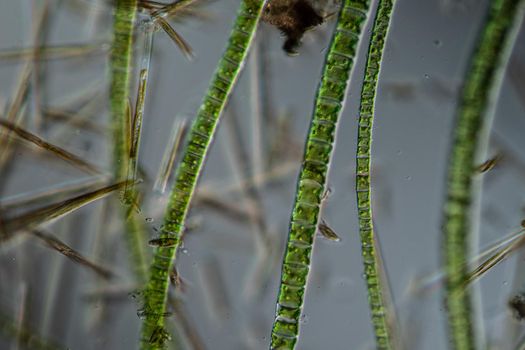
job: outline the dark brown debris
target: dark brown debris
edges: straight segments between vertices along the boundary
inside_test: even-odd
[[[324,19],[313,7],[307,0],[269,0],[263,10],[262,20],[276,27],[287,37],[283,45],[283,50],[289,55],[297,55],[299,46],[301,45],[301,39],[306,31],[323,23]]]
[[[516,320],[521,321],[525,318],[525,293],[522,292],[512,297],[508,302],[508,306],[512,312],[513,315]]]

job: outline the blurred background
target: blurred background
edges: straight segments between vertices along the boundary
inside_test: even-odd
[[[112,177],[108,63],[112,34],[112,0],[0,0],[0,119],[14,118],[19,126],[46,141],[67,150],[97,170],[82,168],[16,136],[8,147],[4,142],[0,173],[0,223],[10,218],[24,218],[16,224],[23,228],[0,245],[0,349],[27,349],[20,330],[42,339],[43,345],[54,343],[69,349],[137,349],[141,319],[137,314],[140,304],[127,245],[116,193],[55,220],[43,220],[36,234],[23,229],[25,213],[100,187]],[[216,134],[188,221],[189,227],[178,255],[175,287],[178,309],[166,320],[174,336],[168,347],[179,349],[267,349],[274,315],[282,258],[302,152],[324,56],[334,24],[334,17],[305,35],[298,57],[288,57],[281,48],[284,40],[277,29],[261,22],[252,50]],[[396,334],[405,349],[447,349],[447,342],[440,279],[441,215],[445,189],[445,174],[456,105],[464,73],[489,1],[449,0],[397,0],[381,69],[377,99],[373,151],[373,198],[375,222],[396,316]],[[360,47],[338,133],[328,184],[330,189],[321,216],[340,239],[316,237],[297,349],[374,349],[374,344],[361,261],[354,188],[357,110],[367,47]],[[194,59],[189,62],[165,32],[155,31],[139,156],[141,201],[139,215],[147,233],[142,246],[150,255],[154,249],[147,244],[160,228],[171,182],[164,193],[156,186],[173,129],[193,119],[226,43],[240,0],[198,1],[192,13],[174,17],[169,23],[193,48]],[[525,212],[525,31],[520,30],[497,102],[487,158],[497,157],[494,168],[482,174],[481,211],[475,217],[480,234],[476,255],[511,234],[519,235]],[[524,327],[508,307],[509,299],[525,289],[524,251],[516,248],[507,258],[473,283],[479,290],[477,315],[488,349],[517,349]],[[143,56],[144,33],[137,25],[134,42],[134,68],[131,96],[136,96],[139,63]],[[94,267],[72,261],[49,246],[52,235],[92,262]],[[260,255],[260,235],[272,242],[267,254]],[[370,22],[364,32],[365,43],[370,33]]]

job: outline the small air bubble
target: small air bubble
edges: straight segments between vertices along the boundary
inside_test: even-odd
[[[428,74],[424,74],[424,78],[427,79],[431,78],[430,77],[430,75]]]

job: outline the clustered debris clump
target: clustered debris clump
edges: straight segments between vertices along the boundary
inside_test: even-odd
[[[324,23],[325,17],[323,17],[319,10],[314,7],[308,0],[269,0],[263,10],[262,20],[269,24],[276,26],[286,37],[286,39],[283,45],[283,50],[289,55],[297,55],[299,46],[301,45],[301,39],[306,31]]]

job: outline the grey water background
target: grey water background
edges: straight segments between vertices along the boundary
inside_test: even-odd
[[[445,188],[445,173],[458,92],[488,1],[397,0],[382,65],[376,107],[373,152],[375,221],[405,349],[446,349],[445,315],[439,287],[418,296],[411,292],[420,277],[439,271],[441,239],[440,221]],[[360,47],[341,121],[329,181],[331,192],[322,216],[341,237],[340,243],[316,238],[298,349],[373,349],[374,345],[360,255],[354,185],[357,112],[366,48]],[[214,211],[197,207],[190,214],[203,220],[200,227],[186,236],[183,249],[178,254],[177,267],[186,284],[185,309],[207,349],[267,349],[281,270],[278,263],[270,267],[266,289],[255,284],[260,293],[248,298],[245,287],[252,284],[256,252],[253,230]],[[3,312],[16,313],[24,295],[29,294],[30,326],[43,335],[54,338],[71,349],[136,349],[140,324],[135,300],[125,296],[105,303],[86,301],[85,294],[103,285],[89,272],[35,242],[23,241],[0,248],[0,303]],[[172,24],[194,48],[196,59],[188,63],[163,31],[155,35],[140,159],[149,179],[156,175],[174,118],[193,117],[229,35],[239,0],[222,0],[203,5],[207,20],[188,19]],[[525,120],[525,43],[522,29],[506,73],[491,134],[490,156],[500,152],[504,160],[484,176],[480,230],[480,247],[519,229],[524,212]],[[324,54],[334,22],[329,22],[306,35],[298,57],[288,57],[281,51],[282,39],[276,29],[262,24],[257,39],[265,41],[269,98],[272,112],[288,112],[293,126],[290,137],[301,149],[307,130]],[[49,226],[61,239],[88,256],[114,267],[121,277],[113,285],[128,285],[132,281],[122,231],[115,218],[104,218],[105,208],[97,202]],[[519,252],[487,273],[480,282],[485,336],[491,349],[514,349],[511,328],[521,329],[507,310],[507,298],[523,287],[522,273],[523,253]],[[110,41],[111,35],[111,12],[99,2],[65,0],[51,2],[51,24],[46,31],[46,44]],[[0,203],[82,179],[85,175],[67,165],[20,150],[11,172],[2,175]],[[86,59],[50,60],[40,63],[41,78],[31,84],[41,84],[40,104],[49,106],[60,105],[65,96],[101,78],[105,84],[101,91],[107,95],[107,59],[99,54]],[[266,217],[280,260],[284,246],[300,161],[279,186],[261,187]],[[0,49],[30,46],[33,15],[42,0],[0,1]],[[216,136],[200,184],[217,190],[237,181],[235,174],[226,114]],[[75,128],[65,131],[67,137],[56,137],[55,126],[42,129],[38,134],[108,170],[109,140]],[[244,143],[250,153],[253,139],[250,77],[253,61],[248,62],[231,98],[242,125]],[[22,63],[0,62],[0,111],[9,103]],[[142,212],[152,235],[162,222],[163,199],[149,188]],[[96,122],[108,123],[108,103],[99,103]],[[36,103],[26,106],[29,122],[38,111]],[[1,335],[0,348],[12,348],[13,344]],[[88,22],[90,11],[98,12],[97,22]],[[238,202],[240,198],[224,194],[224,201]]]

